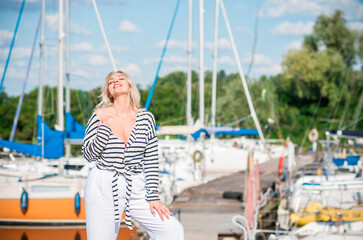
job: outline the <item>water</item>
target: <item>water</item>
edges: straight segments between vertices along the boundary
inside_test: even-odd
[[[85,226],[81,226],[59,227],[24,227],[4,226],[0,226],[0,239],[3,240],[57,240],[85,240],[87,239]],[[117,240],[139,240],[136,232],[137,228],[134,228],[134,231],[131,232],[128,228],[121,226]]]

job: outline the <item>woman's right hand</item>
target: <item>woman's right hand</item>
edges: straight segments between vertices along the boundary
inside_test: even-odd
[[[109,118],[109,114],[106,109],[97,109],[95,112],[100,120],[100,122],[98,122],[98,126],[102,124],[106,125],[106,126],[110,127],[108,123]]]

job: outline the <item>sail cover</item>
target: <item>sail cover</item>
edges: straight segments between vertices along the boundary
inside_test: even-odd
[[[62,131],[52,130],[44,121],[41,116],[37,115],[37,144],[29,144],[17,142],[8,141],[6,140],[0,139],[0,147],[8,148],[10,150],[36,157],[42,157],[52,159],[56,159],[64,156],[64,147],[63,142],[64,134]],[[44,142],[44,145],[41,143]],[[41,140],[44,139],[44,141]]]
[[[71,113],[67,112],[65,113],[66,127],[66,138],[71,139],[83,139],[85,134],[86,127],[78,123],[72,115]]]
[[[223,134],[228,135],[258,135],[258,131],[256,129],[236,128],[229,127],[225,127],[221,126],[223,127],[208,127],[202,128],[190,135],[196,140],[197,140],[202,132],[206,133],[206,134],[209,138],[211,133],[215,133],[216,138],[217,137]]]

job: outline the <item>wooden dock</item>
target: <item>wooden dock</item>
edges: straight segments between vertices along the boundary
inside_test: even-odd
[[[180,208],[180,220],[184,227],[186,236],[186,240],[207,240],[238,239],[230,236],[241,236],[242,231],[232,223],[232,217],[244,213],[242,202],[235,199],[223,199],[223,193],[228,191],[237,192],[244,192],[245,178],[245,172],[238,172],[227,176],[222,177],[201,185],[184,190],[169,207],[172,211],[176,209]],[[274,159],[261,165],[260,184],[261,191],[273,185],[273,182],[277,180],[278,159]],[[314,154],[308,154],[297,158],[297,168],[313,162],[314,158]]]

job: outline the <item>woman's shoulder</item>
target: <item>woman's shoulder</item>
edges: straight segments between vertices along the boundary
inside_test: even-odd
[[[144,108],[140,108],[139,110],[138,108],[138,115],[144,118],[153,119],[154,121],[154,116],[151,112]]]
[[[95,110],[93,114],[97,116],[100,120],[105,118],[108,115],[109,111],[109,107],[104,107],[106,108],[100,108]]]

